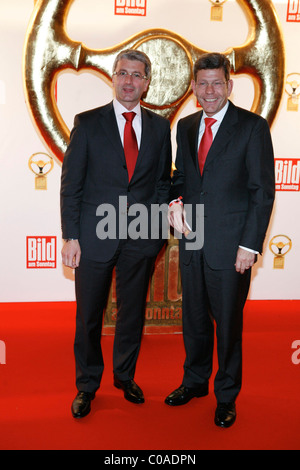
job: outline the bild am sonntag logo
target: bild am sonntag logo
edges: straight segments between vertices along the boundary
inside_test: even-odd
[[[275,177],[276,191],[300,191],[300,159],[275,159]]]
[[[288,0],[287,15],[287,22],[300,22],[300,0]]]
[[[115,0],[115,15],[132,16],[146,16],[147,0]]]
[[[28,236],[26,239],[27,248],[26,252],[27,256],[27,269],[55,269],[57,261],[57,237],[53,236]]]

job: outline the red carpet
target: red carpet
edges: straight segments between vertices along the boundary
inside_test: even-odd
[[[74,321],[74,304],[0,304],[0,341],[4,341],[6,346],[6,364],[0,365],[0,450],[37,450],[72,449],[117,450],[169,450],[174,451],[228,449],[239,450],[300,450],[300,365],[292,363],[292,343],[300,338],[300,301],[249,301],[245,313],[244,354],[244,385],[237,403],[237,420],[234,426],[227,430],[217,428],[213,423],[215,400],[212,388],[208,397],[193,400],[183,407],[171,408],[164,404],[164,397],[181,383],[184,354],[181,334],[173,335],[145,335],[136,374],[136,381],[143,389],[146,399],[145,405],[134,405],[125,401],[121,392],[112,386],[112,336],[104,336],[103,347],[106,367],[101,388],[93,403],[91,414],[83,420],[73,420],[70,411],[71,403],[75,395],[73,349]]]

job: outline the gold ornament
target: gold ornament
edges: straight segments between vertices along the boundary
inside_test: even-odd
[[[27,31],[24,45],[23,70],[25,97],[28,108],[38,132],[49,150],[61,164],[69,140],[70,132],[58,109],[55,97],[55,87],[59,73],[67,70],[80,71],[85,70],[96,71],[100,77],[112,80],[112,65],[117,54],[123,49],[132,48],[141,50],[148,54],[153,64],[153,75],[151,84],[143,105],[166,117],[172,122],[180,108],[192,94],[190,86],[193,64],[201,54],[208,52],[194,45],[175,33],[162,29],[153,29],[140,32],[112,48],[93,50],[87,48],[83,43],[72,41],[67,34],[66,23],[70,8],[74,0],[37,0]],[[230,60],[233,74],[248,74],[253,78],[255,85],[255,96],[251,110],[265,117],[271,125],[275,117],[282,95],[284,87],[285,61],[284,44],[277,14],[271,0],[237,0],[245,11],[249,22],[249,35],[245,44],[239,47],[231,48],[224,52]]]

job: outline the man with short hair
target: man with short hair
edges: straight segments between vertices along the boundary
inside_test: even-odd
[[[242,340],[243,310],[250,286],[251,269],[262,249],[272,210],[275,191],[273,150],[269,128],[265,119],[251,112],[237,107],[228,100],[234,85],[230,77],[230,62],[224,55],[216,53],[202,55],[195,64],[192,88],[203,110],[181,120],[178,125],[177,137],[178,149],[171,193],[173,201],[169,215],[171,225],[180,233],[185,234],[180,242],[180,263],[183,293],[183,332],[186,355],[182,385],[166,398],[166,403],[171,406],[183,405],[193,398],[207,395],[212,368],[214,333],[213,320],[216,324],[217,348],[219,368],[214,381],[214,390],[217,401],[215,424],[221,427],[229,427],[236,421],[236,400],[242,385]],[[204,205],[204,242],[201,249],[190,249],[196,222],[195,217],[197,204]],[[189,204],[193,209],[191,219],[183,208]]]
[[[100,385],[104,365],[100,341],[103,315],[111,285],[113,269],[116,269],[117,316],[113,355],[114,385],[124,391],[124,397],[134,403],[144,403],[143,392],[133,380],[140,347],[146,298],[150,276],[153,271],[156,257],[165,242],[158,232],[153,238],[129,236],[130,208],[137,204],[142,205],[148,215],[143,220],[144,224],[150,223],[147,232],[151,233],[151,207],[168,203],[169,199],[171,164],[170,122],[151,111],[141,108],[140,101],[150,84],[151,64],[146,54],[136,50],[125,50],[117,56],[113,69],[113,86],[115,93],[115,100],[108,105],[77,115],[63,163],[61,187],[61,212],[63,237],[65,241],[62,251],[62,258],[65,265],[75,269],[75,280],[77,307],[75,344],[74,348],[76,364],[76,384],[78,393],[72,405],[72,413],[75,418],[85,417],[91,410],[91,402]],[[112,223],[112,233],[98,237],[106,222],[104,208],[112,208],[117,218]],[[124,197],[127,203],[124,208]]]

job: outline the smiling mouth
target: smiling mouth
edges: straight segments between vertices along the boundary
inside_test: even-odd
[[[134,92],[134,88],[125,87],[124,86],[123,91],[127,93]]]

